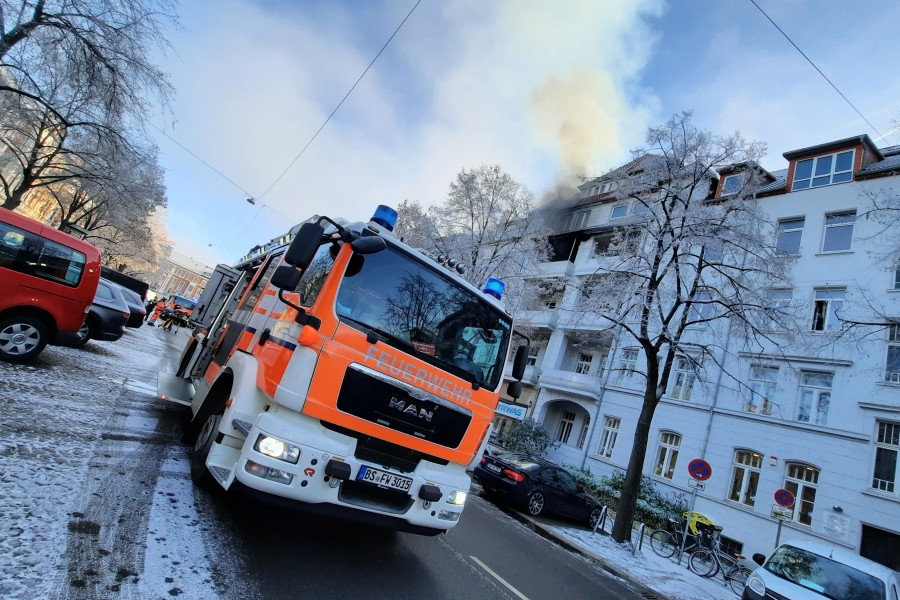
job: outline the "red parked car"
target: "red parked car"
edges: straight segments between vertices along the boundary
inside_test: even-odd
[[[100,251],[92,245],[44,224],[4,209],[0,209],[0,359],[15,362],[25,362],[37,356],[47,344],[63,332],[76,332],[81,328],[95,295],[100,275]]]

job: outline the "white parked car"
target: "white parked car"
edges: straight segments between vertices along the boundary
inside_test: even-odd
[[[741,600],[822,600],[826,598],[838,600],[894,600],[900,597],[900,581],[896,572],[885,566],[865,558],[846,548],[826,542],[797,540],[782,543],[763,564],[748,577]]]

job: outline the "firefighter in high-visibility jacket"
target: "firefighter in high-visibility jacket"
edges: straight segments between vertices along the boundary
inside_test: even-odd
[[[156,322],[160,317],[164,311],[166,307],[166,298],[162,297],[156,304],[154,308],[152,316],[149,323],[151,326],[155,326]]]

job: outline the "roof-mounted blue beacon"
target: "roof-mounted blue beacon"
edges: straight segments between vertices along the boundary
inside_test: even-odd
[[[396,223],[398,214],[393,208],[385,205],[378,205],[371,220],[389,231],[393,231],[394,227]]]
[[[489,278],[486,283],[483,292],[492,296],[499,300],[500,300],[505,289],[505,283],[498,279],[494,278]]]

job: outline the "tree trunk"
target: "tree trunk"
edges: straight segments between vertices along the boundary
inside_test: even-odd
[[[657,404],[658,404],[656,386],[648,385],[645,391],[642,410],[635,429],[633,446],[622,490],[619,499],[614,525],[611,536],[616,542],[621,543],[631,539],[635,505],[639,495],[639,490],[647,448],[650,429]]]

